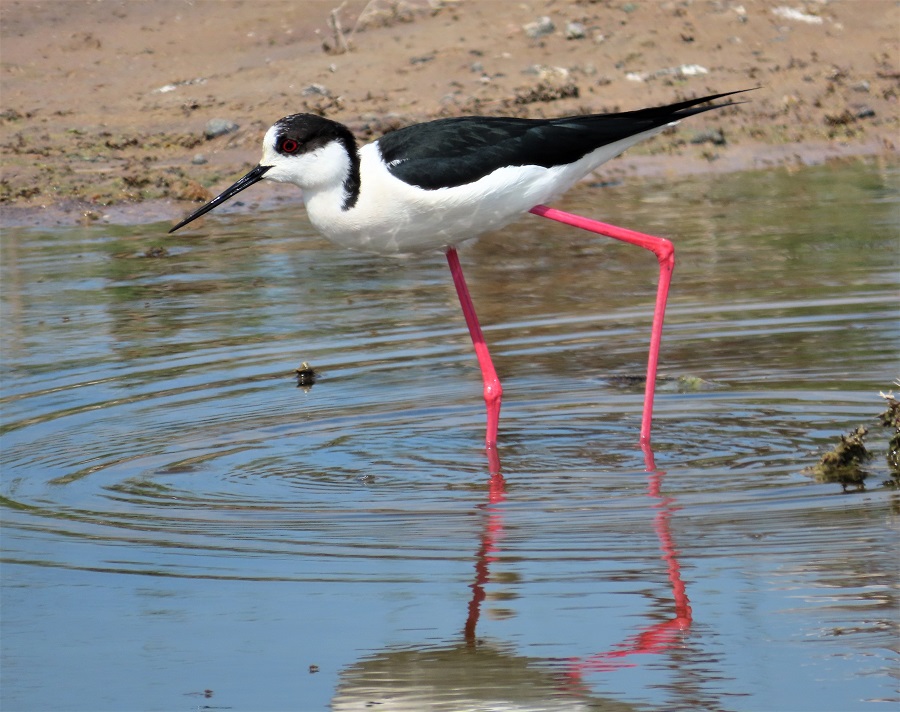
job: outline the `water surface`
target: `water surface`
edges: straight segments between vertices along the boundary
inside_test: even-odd
[[[337,250],[312,233],[300,204],[265,213],[213,216],[195,229],[166,236],[167,225],[4,230],[2,247],[2,499],[3,541],[2,706],[4,710],[486,710],[824,710],[893,709],[896,704],[898,593],[896,534],[900,503],[883,458],[888,436],[875,423],[880,397],[898,375],[898,168],[880,163],[578,188],[558,207],[675,239],[678,259],[664,338],[652,453],[637,446],[656,267],[651,254],[533,216],[461,250],[461,259],[505,390],[500,432],[502,475],[491,476],[482,446],[484,419],[479,372],[442,255],[392,260]],[[804,469],[858,423],[869,426],[873,458],[863,489],[816,481]],[[313,388],[298,388],[292,371],[305,361],[321,372]]]

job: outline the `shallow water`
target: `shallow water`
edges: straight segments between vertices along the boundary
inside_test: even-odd
[[[862,163],[622,186],[584,186],[558,207],[675,238],[678,260],[664,337],[652,454],[637,448],[644,369],[656,270],[650,254],[533,216],[461,250],[461,259],[505,389],[501,426],[502,475],[491,477],[482,445],[484,418],[478,369],[442,255],[395,261],[336,250],[311,233],[300,204],[263,214],[216,216],[192,231],[166,236],[167,225],[4,231],[2,248],[3,428],[2,709],[7,710],[512,710],[818,710],[893,709],[896,703],[898,596],[896,537],[900,496],[887,486],[886,435],[873,421],[898,370],[898,167]],[[819,482],[804,472],[840,434],[867,424],[873,458],[864,489]],[[313,388],[298,388],[292,371],[305,360],[321,372]],[[151,247],[165,247],[168,257],[144,256]]]

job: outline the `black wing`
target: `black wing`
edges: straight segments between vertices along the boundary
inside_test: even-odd
[[[735,102],[700,107],[696,105],[740,92],[727,92],[664,106],[619,113],[576,116],[554,119],[527,119],[507,117],[465,117],[441,119],[400,129],[384,136],[377,141],[383,159],[393,175],[407,183],[426,189],[458,186],[475,181],[504,166],[536,165],[548,168],[573,162],[603,146],[702,112],[731,105]]]

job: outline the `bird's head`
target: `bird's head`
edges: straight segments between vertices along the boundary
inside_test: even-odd
[[[350,176],[358,172],[358,159],[356,143],[352,133],[342,124],[312,114],[296,114],[281,119],[268,129],[263,140],[263,153],[260,163],[232,185],[172,228],[169,232],[175,231],[223,203],[240,192],[263,179],[294,184],[304,190],[317,190],[343,186]]]

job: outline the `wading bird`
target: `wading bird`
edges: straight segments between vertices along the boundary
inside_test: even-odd
[[[502,389],[493,365],[460,266],[456,246],[463,241],[503,227],[528,212],[649,249],[659,258],[660,274],[651,336],[640,443],[649,445],[656,374],[665,306],[674,262],[674,249],[668,240],[613,226],[545,206],[597,167],[637,143],[692,115],[735,103],[707,103],[740,92],[727,92],[657,107],[619,113],[582,115],[551,119],[473,116],[439,119],[398,129],[360,148],[348,127],[320,116],[302,113],[280,119],[265,133],[261,162],[226,190],[173,227],[172,233],[260,180],[291,183],[302,189],[310,222],[329,240],[341,246],[382,254],[403,254],[442,249],[446,256],[482,372],[487,413],[486,444],[490,450],[496,447]]]

